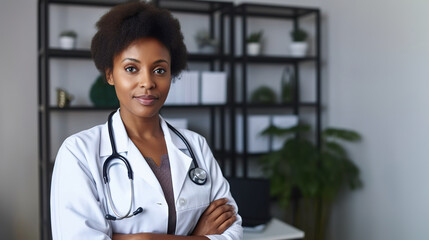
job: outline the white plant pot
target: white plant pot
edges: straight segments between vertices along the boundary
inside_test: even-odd
[[[261,51],[261,44],[259,43],[247,43],[247,55],[252,56],[260,55]]]
[[[67,36],[62,36],[59,38],[60,48],[63,49],[68,49],[66,50],[74,49],[76,46],[76,38]]]
[[[308,45],[308,43],[306,42],[292,42],[290,46],[290,55],[294,56],[295,57],[302,57],[307,55]]]

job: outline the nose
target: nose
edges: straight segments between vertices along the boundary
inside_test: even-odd
[[[150,71],[149,71],[146,73],[142,74],[142,75],[139,80],[139,86],[146,89],[152,89],[156,87],[156,85],[152,75]]]

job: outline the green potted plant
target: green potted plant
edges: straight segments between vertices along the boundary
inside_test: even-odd
[[[271,104],[275,103],[277,98],[276,94],[270,87],[266,86],[262,86],[258,88],[251,94],[251,99],[250,99],[252,103],[256,103]]]
[[[302,57],[306,55],[307,53],[308,45],[307,40],[308,36],[307,32],[299,28],[298,28],[291,31],[290,34],[292,41],[291,45],[290,46],[290,54],[293,56],[298,57]]]
[[[259,55],[261,52],[261,42],[263,34],[263,32],[262,30],[257,32],[253,32],[247,37],[246,41],[247,45],[247,54],[251,56]]]
[[[262,157],[260,162],[264,171],[269,176],[271,183],[271,193],[274,198],[278,200],[279,205],[285,209],[289,207],[291,200],[292,193],[299,197],[294,211],[298,213],[294,217],[296,225],[306,233],[306,239],[324,239],[325,230],[328,219],[331,206],[341,189],[347,184],[351,189],[355,189],[361,186],[361,181],[359,177],[359,171],[357,167],[348,156],[346,151],[342,144],[344,142],[355,142],[361,139],[360,135],[356,131],[334,128],[327,128],[322,133],[322,139],[320,149],[316,144],[305,137],[305,135],[311,128],[307,125],[300,125],[293,127],[284,129],[272,126],[264,130],[262,134],[266,135],[283,136],[289,136],[285,141],[283,147]],[[305,218],[309,221],[305,223]]]
[[[59,38],[60,48],[65,49],[69,49],[67,50],[74,49],[76,46],[77,33],[75,31],[71,30],[65,30],[67,31],[62,31],[59,36]]]
[[[200,52],[205,53],[214,53],[216,52],[218,43],[217,40],[211,37],[207,30],[198,30],[195,36],[195,40],[198,46]]]

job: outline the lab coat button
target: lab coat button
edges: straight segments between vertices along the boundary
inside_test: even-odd
[[[179,201],[179,205],[182,206],[186,205],[186,199],[182,198],[180,198]]]

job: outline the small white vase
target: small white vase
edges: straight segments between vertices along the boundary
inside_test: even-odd
[[[59,38],[60,48],[63,49],[68,49],[66,50],[74,49],[76,46],[76,38],[68,36],[62,36]]]
[[[252,56],[260,55],[261,51],[261,44],[259,43],[247,43],[247,55]]]
[[[296,57],[302,57],[307,55],[308,45],[308,43],[306,42],[292,42],[290,46],[290,55]]]

